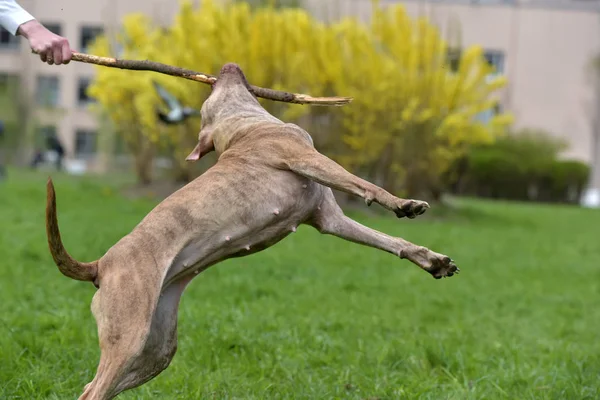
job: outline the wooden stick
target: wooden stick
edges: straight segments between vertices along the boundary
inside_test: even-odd
[[[107,57],[103,57],[82,53],[72,52],[72,60],[74,61],[121,69],[145,71],[151,71],[191,80],[212,85],[217,81],[217,77],[215,76],[156,62],[145,60],[129,60]],[[347,97],[313,97],[308,95],[285,92],[251,85],[251,89],[257,97],[282,102],[298,104],[304,104],[330,106],[341,106],[351,102],[353,98]]]

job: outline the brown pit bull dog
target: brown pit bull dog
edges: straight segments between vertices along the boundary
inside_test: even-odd
[[[206,172],[159,204],[126,236],[121,239],[98,260],[86,263],[73,260],[62,244],[57,221],[55,193],[52,181],[48,180],[46,223],[50,251],[61,272],[70,278],[93,282],[97,289],[90,307],[97,322],[101,356],[95,377],[85,388],[80,400],[110,400],[125,390],[139,386],[155,377],[168,366],[177,350],[177,313],[181,294],[191,280],[207,268],[228,258],[246,256],[266,249],[295,231],[300,224],[311,225],[320,232],[379,249],[409,260],[437,278],[451,276],[459,271],[450,258],[402,239],[389,236],[364,226],[346,217],[334,199],[332,188],[362,197],[368,204],[375,202],[392,211],[399,217],[413,218],[425,212],[429,205],[425,202],[398,198],[378,187],[353,175],[315,149],[310,135],[298,126],[280,121],[265,110],[250,90],[244,74],[236,64],[228,64],[223,67],[210,95],[201,108],[202,120],[198,144],[187,159],[193,161],[214,150],[219,155],[218,162]]]

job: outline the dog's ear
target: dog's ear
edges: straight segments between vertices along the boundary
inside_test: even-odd
[[[186,157],[186,161],[194,162],[198,160],[205,155],[215,150],[213,141],[212,136],[212,129],[203,128],[199,135],[199,139],[197,144],[190,154]]]
[[[186,161],[188,161],[192,162],[197,161],[204,155],[210,151],[210,150],[206,151],[206,150],[202,145],[200,141],[186,158]]]

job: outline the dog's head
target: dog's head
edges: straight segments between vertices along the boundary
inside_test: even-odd
[[[213,85],[211,94],[203,104],[201,110],[202,124],[198,139],[198,144],[186,160],[191,161],[196,161],[209,152],[215,150],[214,143],[217,135],[231,135],[229,131],[222,129],[217,129],[220,122],[235,116],[242,116],[265,112],[253,93],[252,89],[240,67],[233,63],[227,63],[222,67],[217,80]]]
[[[246,78],[244,73],[238,65],[233,63],[227,63],[222,67],[217,80],[213,85],[211,94],[202,106],[202,119],[207,119],[209,124],[216,118],[225,118],[235,113],[249,109],[254,109],[261,106],[253,93],[251,87]]]

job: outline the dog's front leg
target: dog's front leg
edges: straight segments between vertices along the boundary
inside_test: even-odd
[[[330,234],[352,242],[376,248],[393,254],[401,258],[405,258],[409,260],[431,274],[435,278],[449,277],[460,271],[449,257],[432,251],[427,248],[414,244],[403,239],[390,236],[362,225],[346,216],[336,202],[331,190],[327,189],[324,200],[309,224],[324,234]]]
[[[398,198],[381,188],[346,171],[343,167],[332,160],[313,149],[302,149],[299,156],[295,156],[286,161],[287,167],[294,172],[326,186],[364,198],[367,205],[375,202],[392,211],[400,218],[404,217],[413,218],[424,213],[429,208],[429,204],[424,201]]]

